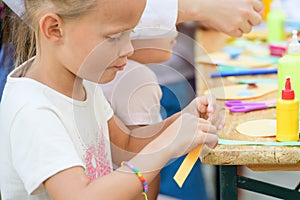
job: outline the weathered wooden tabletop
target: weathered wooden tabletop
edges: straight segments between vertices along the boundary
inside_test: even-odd
[[[203,158],[202,157],[202,162],[206,164],[219,165],[245,165],[253,170],[258,171],[281,170],[291,170],[300,171],[300,147],[256,146],[219,145]],[[255,138],[246,136],[238,133],[235,129],[238,124],[251,120],[262,119],[276,119],[276,109],[267,109],[269,110],[254,111],[247,113],[235,113],[233,114],[226,111],[226,124],[220,135],[220,138],[235,140],[258,141],[275,141],[275,138]],[[229,36],[213,31],[198,31],[195,39],[199,42],[197,46],[201,48],[196,49],[196,57],[206,52],[210,53],[219,50],[225,46]],[[201,65],[196,66],[196,82],[197,94],[201,95],[207,88],[225,85],[230,85],[234,83],[234,78],[221,78],[213,79],[208,77],[211,72],[216,72],[216,67],[211,65]],[[266,78],[277,79],[277,75],[260,75],[256,76],[244,76],[238,78]],[[277,97],[277,92],[273,92],[258,99],[253,99],[254,101],[261,100],[273,99]],[[224,101],[217,101],[222,105],[224,105]]]
[[[248,146],[226,145],[218,145],[215,149],[211,150],[206,156],[202,158],[202,162],[206,164],[219,165],[245,165],[254,170],[264,171],[265,170],[300,170],[300,147],[263,146]],[[265,119],[276,119],[276,110],[274,107],[273,109],[269,109],[244,113],[230,113],[229,111],[225,111],[226,119],[226,125],[220,134],[220,138],[233,140],[254,141],[275,141],[274,137],[261,138],[251,137],[238,133],[235,129],[237,125],[250,120]],[[206,68],[198,70],[202,72],[197,73],[197,81],[198,95],[203,94],[203,91],[209,87],[220,86],[219,84],[228,85],[233,84],[233,78],[224,78],[217,80],[203,80],[203,77],[208,77],[207,75],[211,72],[215,71],[215,66],[197,66],[200,68]],[[277,97],[277,91],[276,91],[259,98],[251,99],[255,101],[273,99]],[[244,77],[242,78],[269,78],[276,79],[276,75],[270,75],[266,76]],[[220,100],[217,102],[224,106],[224,101]],[[202,73],[207,74],[202,76]]]

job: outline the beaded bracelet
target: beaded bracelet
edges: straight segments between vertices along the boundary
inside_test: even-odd
[[[140,171],[128,162],[123,161],[121,164],[121,166],[126,166],[132,170],[139,178],[142,183],[143,187],[143,193],[141,193],[145,196],[145,200],[148,200],[148,198],[146,193],[148,192],[148,185],[145,179],[142,175]]]

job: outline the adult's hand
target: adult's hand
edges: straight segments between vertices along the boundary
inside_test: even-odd
[[[251,31],[252,27],[261,23],[262,19],[260,13],[263,8],[263,3],[259,0],[215,0],[211,1],[205,0],[179,0],[179,7],[177,23],[190,20],[197,20],[204,23],[205,25],[227,34],[233,37],[240,37],[243,33],[247,33]]]

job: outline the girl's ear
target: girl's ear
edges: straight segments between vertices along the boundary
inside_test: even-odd
[[[45,39],[55,43],[58,44],[62,42],[63,36],[62,26],[63,22],[62,20],[57,14],[53,13],[48,13],[41,18],[39,24],[41,32],[41,33]]]

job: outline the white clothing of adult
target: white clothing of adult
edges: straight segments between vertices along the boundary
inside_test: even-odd
[[[43,182],[48,178],[61,171],[74,166],[82,166],[85,170],[87,175],[91,181],[97,178],[108,174],[112,172],[112,164],[107,121],[113,116],[113,112],[109,104],[106,100],[98,84],[84,81],[84,86],[86,91],[87,97],[85,101],[78,101],[68,97],[32,79],[19,77],[20,72],[24,66],[21,66],[10,73],[7,83],[5,87],[1,104],[0,125],[1,129],[0,136],[0,181],[2,200],[38,200],[51,199],[43,186]]]
[[[176,24],[178,15],[178,0],[148,0],[144,11],[138,24],[135,28],[131,35],[131,39],[148,39],[159,38],[167,32],[173,30]]]
[[[155,74],[146,66],[137,62],[130,60],[129,59],[127,64],[123,71],[118,72],[114,80],[106,84],[101,85],[104,95],[111,105],[111,106],[114,111],[115,115],[119,117],[126,125],[144,125],[156,123],[162,121],[160,113],[160,100],[162,96],[162,93]]]

